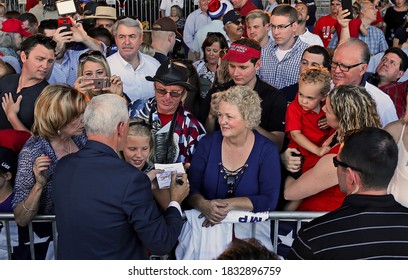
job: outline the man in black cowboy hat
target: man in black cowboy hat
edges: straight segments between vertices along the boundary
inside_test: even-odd
[[[187,94],[187,90],[193,88],[188,82],[188,70],[184,64],[170,60],[161,64],[154,77],[147,76],[146,80],[154,82],[155,96],[147,100],[137,100],[129,104],[129,112],[131,117],[136,117],[143,118],[151,127],[155,139],[156,157],[156,163],[190,162],[195,147],[199,140],[205,133],[203,126],[190,112],[184,109],[183,103]]]

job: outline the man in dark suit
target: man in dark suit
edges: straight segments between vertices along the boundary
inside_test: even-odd
[[[153,254],[162,255],[168,253],[174,248],[183,224],[181,213],[180,204],[189,192],[189,185],[185,173],[180,184],[174,182],[175,175],[173,175],[170,191],[171,195],[171,201],[166,211],[162,215],[158,210],[151,191],[151,184],[149,178],[137,169],[119,158],[118,153],[124,146],[128,132],[129,117],[125,100],[115,95],[105,94],[93,98],[89,103],[84,114],[84,126],[89,140],[82,151],[67,156],[60,160],[56,168],[53,189],[58,235],[58,244],[57,259],[148,259],[147,248]]]

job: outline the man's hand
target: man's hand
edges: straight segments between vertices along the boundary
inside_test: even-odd
[[[337,18],[338,22],[342,28],[348,28],[349,26],[350,19],[346,18],[346,17],[350,15],[350,11],[349,13],[348,9],[344,9],[346,10],[339,10],[338,15],[337,13]]]
[[[189,193],[190,187],[187,177],[187,174],[183,173],[181,178],[176,173],[172,173],[172,177],[170,189],[170,195],[171,201],[177,201],[180,205],[182,201],[186,198]],[[180,185],[181,181],[176,179],[180,179],[182,180],[182,185],[181,183]]]
[[[21,96],[23,95],[19,95],[15,103],[14,101],[11,92],[7,93],[6,92],[2,98],[2,107],[8,119],[10,120],[10,118],[17,116],[18,113],[20,109],[20,105],[23,97]]]
[[[55,50],[57,60],[58,59],[62,58],[64,54],[66,49],[65,44],[71,42],[73,33],[72,31],[63,31],[67,28],[64,26],[58,28],[53,36],[53,40],[57,43]]]
[[[283,164],[288,171],[293,173],[298,172],[301,168],[302,164],[302,160],[300,156],[293,156],[292,153],[297,154],[295,155],[300,155],[300,153],[297,149],[293,148],[288,148],[287,150],[280,155],[282,164]]]
[[[72,34],[72,39],[76,42],[82,42],[88,39],[88,35],[86,31],[84,29],[81,23],[78,22],[78,23],[71,17],[68,18],[70,19],[72,24],[71,28]]]

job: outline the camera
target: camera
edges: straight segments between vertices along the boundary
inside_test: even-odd
[[[108,77],[104,77],[106,78],[84,78],[84,80],[92,80],[94,84],[96,90],[97,89],[102,89],[110,86],[110,81]]]

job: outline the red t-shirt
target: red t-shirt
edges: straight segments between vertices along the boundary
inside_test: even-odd
[[[306,172],[314,166],[320,158],[320,156],[314,154],[303,148],[296,143],[292,138],[289,132],[295,130],[300,130],[303,135],[310,141],[316,145],[320,147],[327,138],[333,133],[333,129],[325,129],[323,130],[318,127],[318,120],[326,116],[322,108],[326,104],[322,100],[321,107],[319,113],[309,110],[305,110],[299,105],[298,98],[298,94],[296,94],[295,99],[288,107],[286,113],[286,128],[285,128],[287,135],[290,140],[288,147],[292,148],[296,148],[300,151],[304,158],[304,161],[302,167],[302,173]]]
[[[355,38],[359,38],[359,28],[362,23],[361,19],[358,18],[350,20],[349,25],[349,27],[350,37]],[[336,21],[335,27],[338,37],[339,41],[340,39],[341,31],[341,27],[339,23],[337,22]]]
[[[158,113],[159,118],[163,128],[167,123],[171,122],[171,121],[173,117],[173,115],[169,115]]]
[[[326,16],[321,17],[316,23],[315,27],[313,29],[313,33],[319,36],[322,40],[325,48],[327,48],[330,42],[334,35],[330,33],[332,27],[334,27],[334,26],[337,21],[337,20],[330,15],[326,15]]]

